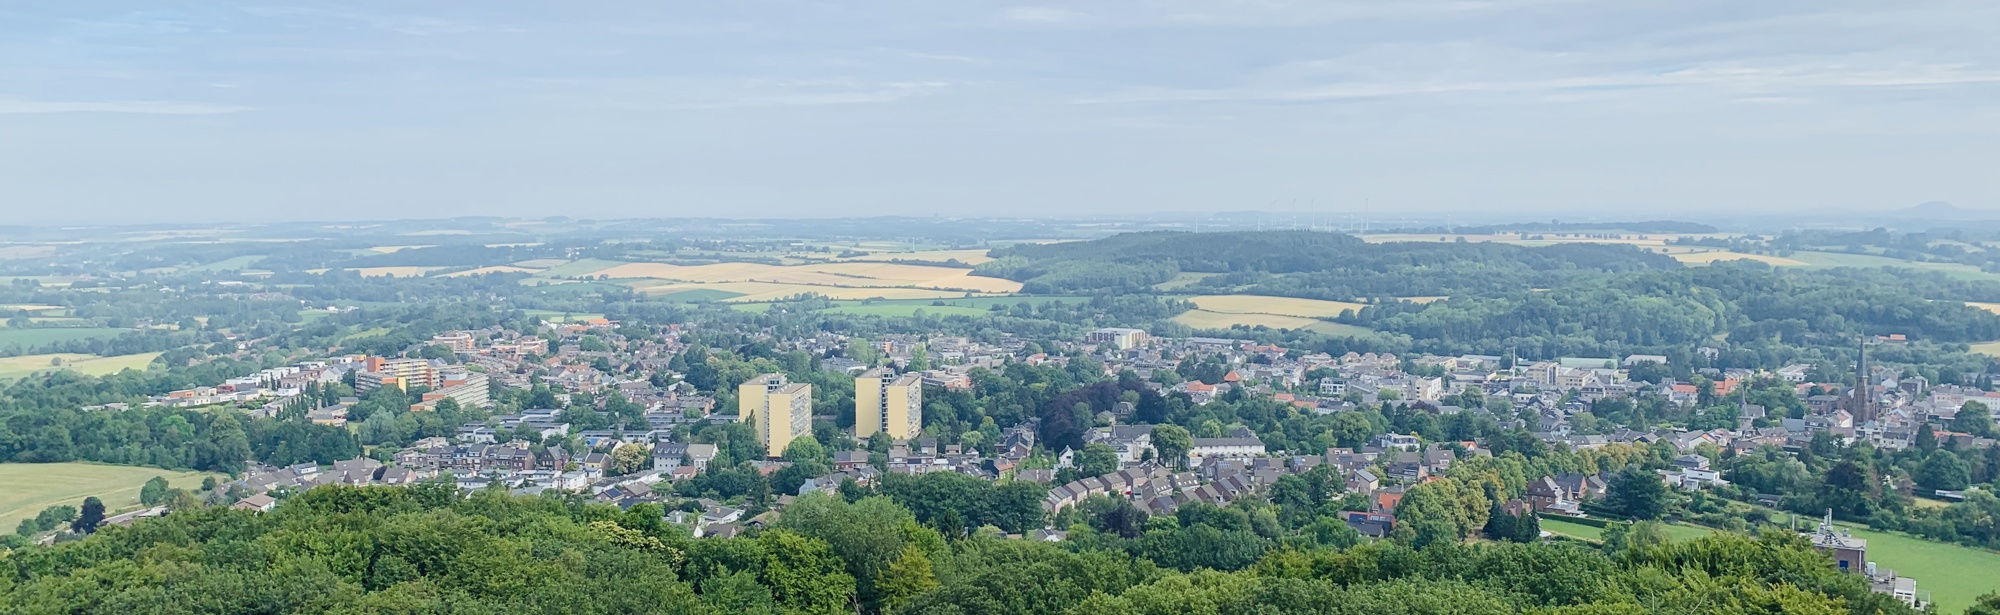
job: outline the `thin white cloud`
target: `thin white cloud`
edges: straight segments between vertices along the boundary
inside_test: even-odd
[[[1752,66],[1718,65],[1649,73],[1612,73],[1544,79],[1441,80],[1413,81],[1354,81],[1337,83],[1195,89],[1139,88],[1113,94],[1079,98],[1072,101],[1079,104],[1162,102],[1306,102],[1389,97],[1478,93],[1528,93],[1665,88],[1702,88],[1738,93],[1780,92],[1832,88],[1882,88],[1951,86],[2000,83],[2000,72],[1980,70],[1964,64],[1867,67],[1861,68],[1839,65]],[[1776,96],[1753,96],[1749,99],[1772,99]]]
[[[226,114],[250,111],[252,107],[192,102],[168,101],[58,101],[8,98],[0,98],[0,114],[105,113],[171,115],[207,115]]]
[[[1069,24],[1078,22],[1088,17],[1086,13],[1059,7],[1036,7],[1013,7],[1004,11],[1002,15],[1006,20],[1023,22],[1053,24]]]
[[[558,97],[586,105],[626,109],[704,109],[867,104],[892,102],[935,94],[953,86],[954,82],[913,80],[903,81],[868,82],[849,79],[755,80],[726,82],[669,78],[653,79],[579,80],[568,79],[537,81],[573,89]]]

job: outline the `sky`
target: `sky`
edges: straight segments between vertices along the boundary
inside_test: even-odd
[[[974,0],[837,2],[481,1],[374,2],[77,0],[0,5],[0,223],[375,219],[474,215],[591,217],[1069,216],[1262,210],[1341,219],[1443,214],[1620,218],[1755,212],[1886,211],[1931,200],[2000,211],[2000,3],[1985,1],[1710,0],[1092,1],[1028,4]]]

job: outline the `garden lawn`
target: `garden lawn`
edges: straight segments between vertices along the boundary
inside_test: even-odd
[[[1914,578],[1920,591],[1929,591],[1938,607],[1937,612],[1951,614],[1964,612],[1980,594],[2000,591],[2000,552],[1923,539],[1901,534],[1878,532],[1859,526],[1842,525],[1856,537],[1867,540],[1867,558],[1882,567],[1894,569],[1898,575]]]

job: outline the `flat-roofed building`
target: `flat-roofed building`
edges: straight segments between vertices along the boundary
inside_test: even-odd
[[[886,433],[891,439],[904,440],[915,438],[921,431],[921,418],[923,378],[917,374],[898,374],[886,368],[877,368],[866,371],[856,378],[855,389],[856,414],[855,419],[856,438],[865,439],[879,432]]]
[[[739,385],[739,421],[752,423],[769,456],[779,457],[793,440],[811,432],[811,385],[807,383],[790,383],[784,374],[765,374],[753,378]]]
[[[356,391],[364,393],[385,386],[395,386],[406,391],[410,386],[419,385],[436,389],[440,383],[440,374],[427,359],[386,359],[378,357],[372,357],[364,361],[362,370],[356,373]]]
[[[1144,330],[1129,328],[1102,328],[1087,333],[1086,340],[1092,343],[1109,345],[1120,350],[1130,349],[1146,344],[1149,339],[1148,335]]]
[[[486,407],[491,405],[488,381],[486,374],[475,372],[447,374],[443,376],[439,389],[424,393],[416,409],[425,410],[435,409],[437,403],[444,399],[452,399],[462,408]]]

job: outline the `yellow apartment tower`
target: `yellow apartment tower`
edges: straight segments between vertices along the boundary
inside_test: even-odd
[[[891,369],[875,368],[863,373],[856,378],[855,389],[856,412],[855,419],[855,431],[857,439],[865,439],[878,432],[884,432],[892,439],[907,440],[916,438],[921,429],[922,387],[921,378],[915,374],[896,375]]]
[[[811,385],[807,383],[790,383],[784,374],[764,374],[748,380],[739,386],[739,421],[754,422],[754,428],[770,457],[781,456],[790,443],[799,436],[811,434]]]

